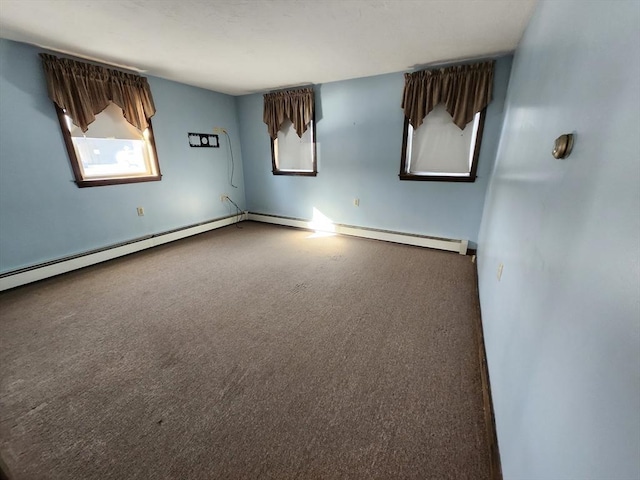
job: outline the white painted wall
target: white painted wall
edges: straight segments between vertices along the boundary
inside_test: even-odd
[[[488,190],[479,239],[479,276],[481,301],[498,436],[505,479],[640,479],[640,1],[541,1],[516,53],[507,100],[507,109],[494,174]],[[577,139],[573,154],[567,160],[555,160],[551,155],[553,140],[560,134],[576,131]],[[502,262],[505,268],[500,283],[496,277],[497,267]]]

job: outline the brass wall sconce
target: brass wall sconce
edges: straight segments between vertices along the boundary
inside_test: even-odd
[[[554,145],[553,149],[552,154],[556,159],[562,159],[567,158],[570,154],[572,150],[574,142],[574,134],[563,134],[556,139]]]

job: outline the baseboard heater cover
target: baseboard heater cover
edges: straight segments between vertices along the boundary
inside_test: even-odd
[[[431,248],[448,251],[455,252],[466,256],[468,247],[468,240],[461,240],[440,238],[400,232],[338,224],[324,225],[316,226],[314,222],[296,218],[249,212],[247,219],[254,221],[294,227],[309,230],[313,230],[386,241],[416,246]]]
[[[36,265],[0,274],[0,291],[6,290],[82,268],[116,258],[177,240],[226,226],[246,219],[246,214],[232,215],[140,238],[95,250],[74,255]]]
[[[239,215],[233,215],[145,237],[87,252],[16,270],[0,274],[0,291],[6,290],[89,266],[194,235],[233,224],[240,220],[249,220],[299,228],[353,236],[455,252],[466,255],[468,247],[468,241],[425,236],[415,234],[338,224],[318,227],[313,222],[297,218],[264,214],[250,212]]]

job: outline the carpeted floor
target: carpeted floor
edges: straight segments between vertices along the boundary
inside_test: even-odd
[[[236,478],[489,479],[489,446],[484,421],[476,324],[479,311],[474,270],[470,257],[365,239],[312,236],[310,232],[244,221],[242,230],[231,226],[0,294],[0,454],[15,479],[231,479]]]

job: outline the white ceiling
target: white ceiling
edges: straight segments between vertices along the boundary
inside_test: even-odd
[[[144,71],[148,74],[234,95],[304,84],[326,82],[408,70],[419,65],[484,56],[513,51],[518,44],[537,0],[159,0],[0,0],[0,36],[106,63]]]

